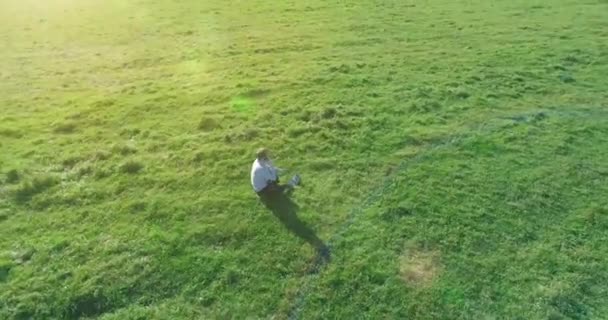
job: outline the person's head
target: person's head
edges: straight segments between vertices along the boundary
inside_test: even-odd
[[[256,154],[256,158],[259,160],[268,160],[270,156],[270,153],[268,149],[264,148],[261,148],[257,150]]]

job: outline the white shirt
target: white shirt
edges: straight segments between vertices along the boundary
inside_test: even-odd
[[[262,160],[256,159],[253,163],[251,171],[251,183],[253,188],[256,193],[262,190],[268,185],[268,181],[277,181],[277,169],[275,168],[270,160]]]

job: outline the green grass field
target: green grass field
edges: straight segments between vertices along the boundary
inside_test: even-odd
[[[604,0],[454,0],[322,1],[0,0],[0,319],[608,319],[608,2]],[[279,166],[301,174],[305,184],[292,195],[294,219],[289,229],[258,201],[248,181],[256,147],[270,147]],[[308,228],[331,249],[331,259],[321,259],[302,230]]]

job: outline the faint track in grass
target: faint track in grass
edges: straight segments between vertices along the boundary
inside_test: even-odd
[[[491,124],[492,121],[503,120],[512,121],[511,124],[529,123],[533,123],[554,117],[584,119],[585,117],[594,118],[600,116],[608,118],[608,109],[599,108],[598,110],[591,110],[585,109],[564,111],[540,109],[518,114],[497,116],[489,119],[483,123],[474,125],[464,133],[449,136],[437,142],[429,144],[427,149],[411,158],[406,159],[399,163],[388,177],[385,178],[380,185],[371,192],[360,205],[352,209],[348,214],[346,219],[328,241],[329,252],[339,242],[360,213],[371,207],[380,197],[390,190],[398,174],[410,166],[425,160],[433,151],[456,145],[465,139],[476,135],[497,132],[505,128],[510,123],[496,124]],[[307,297],[313,282],[319,277],[323,268],[327,263],[327,259],[316,258],[307,269],[309,273],[304,282],[298,291],[294,300],[289,310],[288,319],[293,320],[299,319],[301,311],[305,305]]]

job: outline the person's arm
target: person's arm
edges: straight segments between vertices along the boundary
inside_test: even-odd
[[[264,178],[266,182],[267,185],[272,185],[277,179],[277,177],[274,167],[273,167],[269,164],[264,172]]]
[[[285,170],[282,168],[280,168],[274,165],[274,164],[270,159],[268,163],[269,165],[269,166],[275,171],[273,172],[279,174],[284,172]]]
[[[274,182],[278,180],[279,176],[278,177],[279,171],[279,169],[275,167],[272,161],[268,160],[267,164],[268,174],[270,181]]]

